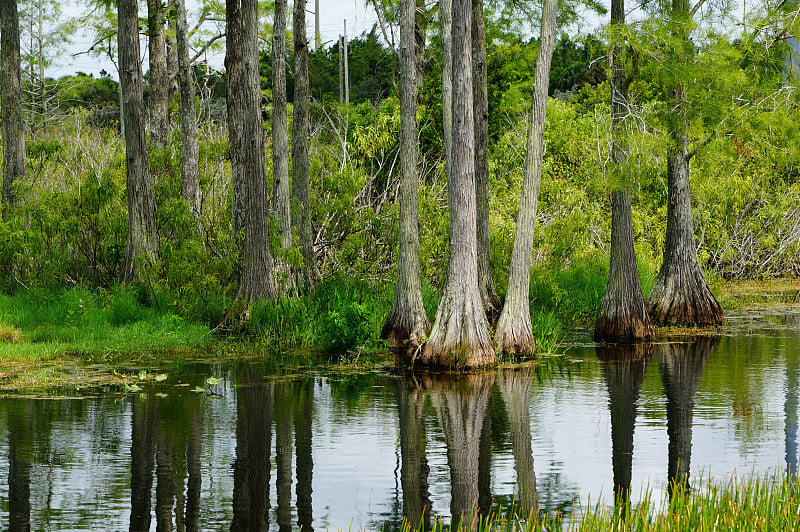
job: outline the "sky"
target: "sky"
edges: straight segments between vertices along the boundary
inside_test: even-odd
[[[371,29],[377,18],[371,6],[366,6],[368,0],[320,0],[320,31],[322,43],[335,42],[344,31],[344,21],[347,20],[347,36],[356,36]],[[98,75],[104,70],[117,79],[115,67],[108,59],[96,57],[83,53],[91,47],[95,39],[93,33],[85,28],[80,28],[61,57],[56,58],[53,65],[48,72],[49,76],[58,77],[75,73],[79,71]],[[88,11],[84,2],[77,0],[64,0],[61,4],[64,17],[80,17],[86,15]],[[307,33],[313,44],[314,26],[314,0],[307,0]],[[197,0],[186,0],[190,27],[197,16],[198,4]],[[209,63],[221,69],[224,57],[221,53],[208,57]],[[142,52],[146,53],[144,40]],[[140,17],[145,15],[140,10]]]

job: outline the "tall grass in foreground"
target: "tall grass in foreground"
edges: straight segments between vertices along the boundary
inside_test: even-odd
[[[559,530],[570,532],[617,531],[665,532],[742,531],[789,531],[800,530],[800,496],[796,495],[797,477],[789,477],[783,471],[744,479],[733,477],[726,481],[699,480],[700,487],[692,491],[675,490],[671,500],[657,504],[652,501],[652,490],[646,490],[640,503],[634,507],[614,508],[601,504],[582,509],[565,522],[560,517],[541,517],[537,519],[526,519],[522,517],[509,517],[501,511],[487,516],[471,516],[458,526],[453,527],[437,519],[427,531],[475,531],[480,532],[499,531],[518,532]],[[403,522],[403,530],[424,532],[427,528],[422,524]]]

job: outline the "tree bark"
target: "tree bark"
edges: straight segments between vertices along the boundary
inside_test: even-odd
[[[489,184],[488,135],[488,110],[486,40],[483,0],[472,0],[472,27],[473,94],[475,139],[475,171],[477,222],[478,266],[478,280],[481,297],[489,322],[494,324],[498,318],[501,307],[499,299],[495,292],[490,263]]]
[[[169,76],[167,68],[167,59],[165,33],[165,19],[166,13],[165,4],[160,0],[147,0],[148,24],[148,38],[150,78],[149,105],[151,129],[151,143],[158,147],[165,147],[168,141],[169,131],[168,101],[169,97]]]
[[[176,24],[176,36],[178,60],[178,75],[181,97],[181,118],[182,140],[181,169],[181,185],[182,197],[187,204],[191,213],[195,218],[199,219],[201,215],[201,206],[199,176],[199,161],[198,130],[195,103],[194,78],[191,67],[186,13],[185,0],[174,0],[177,15]]]
[[[452,70],[453,66],[452,47],[452,0],[440,0],[440,21],[442,56],[442,106],[445,164],[445,178],[449,180],[452,175],[453,134],[452,95],[453,81]]]
[[[655,332],[649,317],[639,281],[633,236],[630,187],[625,186],[620,190],[613,190],[611,196],[612,211],[611,230],[610,269],[600,313],[595,327],[594,338],[598,341],[629,341],[651,337]],[[627,157],[624,127],[625,118],[628,113],[628,81],[625,69],[624,43],[616,41],[611,44],[609,52],[609,65],[611,72],[611,107],[612,117],[611,134],[612,138],[611,153],[616,174]],[[612,0],[611,21],[612,28],[621,28],[625,23],[624,0]]]
[[[242,181],[239,187],[242,194],[242,240],[240,288],[237,299],[245,310],[245,319],[252,303],[262,299],[275,299],[277,295],[273,275],[269,240],[267,192],[261,101],[260,81],[258,69],[258,0],[228,0],[228,13],[234,15],[233,20],[229,19],[227,35],[230,57],[226,57],[226,64],[233,67],[233,72],[229,71],[228,90],[229,122],[232,167],[238,164],[238,169],[232,173]],[[238,116],[243,120],[236,124],[230,122],[232,116]],[[241,69],[233,66],[238,55],[241,62]],[[238,3],[238,7],[230,5]]]
[[[504,305],[495,331],[495,346],[502,354],[528,356],[535,352],[535,341],[532,330],[529,301],[530,275],[538,197],[540,187],[544,149],[544,135],[550,67],[554,48],[555,28],[558,0],[545,0],[542,13],[541,36],[536,67],[530,119],[527,137],[525,168],[511,261],[508,288]]]
[[[453,86],[453,175],[448,177],[448,194],[450,230],[447,277],[431,334],[421,356],[423,365],[438,366],[478,367],[495,363],[496,359],[478,287],[474,163],[474,124],[472,104],[471,25],[471,2],[467,0],[453,0],[453,71],[460,73]]]
[[[0,97],[2,98],[3,176],[2,200],[4,205],[13,206],[17,200],[14,185],[17,181],[27,178],[27,167],[25,151],[24,128],[22,109],[22,92],[21,77],[19,19],[16,2],[2,1],[0,5],[0,37],[2,41],[2,57],[0,61]]]
[[[244,112],[241,100],[242,83],[244,75],[243,71],[242,26],[241,0],[226,0],[226,54],[225,58],[227,114],[230,158],[231,165],[232,213],[232,221],[235,238],[241,245],[241,238],[245,223],[245,200],[244,181],[242,157],[244,136],[243,132]]]
[[[629,509],[632,472],[633,442],[638,399],[647,364],[653,352],[653,344],[640,343],[631,345],[626,344],[598,346],[596,350],[608,391],[611,420],[612,460],[615,508],[620,514]]]
[[[273,109],[272,120],[272,156],[273,178],[273,214],[278,224],[278,232],[282,254],[287,253],[292,246],[291,199],[289,170],[288,124],[286,83],[285,46],[287,18],[287,0],[276,0],[273,25],[272,58],[273,63],[272,80]],[[275,261],[280,292],[287,293],[294,290],[294,280],[288,266],[282,257]]]
[[[141,280],[141,257],[154,264],[158,259],[159,251],[159,240],[155,220],[155,203],[146,155],[145,126],[141,64],[139,60],[138,6],[136,0],[118,0],[118,44],[121,88],[124,112],[128,209],[128,225],[126,254],[121,277],[123,283]]]
[[[299,284],[313,287],[317,284],[319,277],[313,243],[311,224],[309,181],[309,160],[308,147],[310,98],[309,94],[308,49],[305,26],[305,12],[306,0],[294,0],[293,23],[295,64],[295,76],[292,143],[292,200],[294,208],[293,217],[293,224],[303,259],[303,267],[298,273]]]
[[[647,300],[650,319],[658,325],[675,326],[687,325],[704,326],[720,325],[725,322],[724,312],[707,285],[700,267],[694,240],[689,182],[690,174],[690,157],[688,145],[688,104],[685,97],[685,88],[681,82],[673,83],[666,90],[671,96],[671,115],[670,134],[673,143],[668,152],[668,193],[666,237],[662,265]],[[674,36],[688,43],[690,39],[689,32],[690,16],[688,0],[673,0],[671,18]]]
[[[388,339],[390,346],[398,352],[399,361],[411,364],[431,327],[422,302],[419,255],[418,218],[418,154],[416,121],[417,101],[417,88],[415,67],[414,20],[416,0],[403,0],[401,4],[400,66],[401,88],[401,128],[400,135],[402,172],[398,199],[400,208],[399,225],[398,275],[393,305],[381,332],[381,338]]]

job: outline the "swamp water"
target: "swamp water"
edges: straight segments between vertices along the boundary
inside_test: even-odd
[[[800,311],[787,308],[730,316],[727,329],[713,336],[687,337],[624,349],[576,343],[561,357],[543,360],[538,366],[459,376],[418,375],[416,379],[375,372],[365,374],[313,373],[282,375],[251,365],[191,366],[161,381],[143,380],[140,392],[123,394],[118,389],[80,397],[35,398],[5,396],[0,402],[0,517],[8,529],[61,530],[181,530],[398,529],[404,514],[414,522],[493,506],[571,515],[600,500],[613,505],[613,490],[629,488],[634,505],[648,486],[657,499],[666,496],[669,474],[688,474],[691,484],[784,469],[796,472],[800,381]]]

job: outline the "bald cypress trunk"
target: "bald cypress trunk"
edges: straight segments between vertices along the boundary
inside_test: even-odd
[[[181,167],[181,185],[182,197],[187,204],[191,213],[195,218],[199,218],[201,214],[201,207],[199,177],[199,161],[198,130],[195,106],[194,78],[192,72],[189,51],[189,47],[185,0],[175,0],[176,17],[176,36],[178,63],[178,76],[181,98],[181,118],[182,140]]]
[[[478,275],[481,297],[489,322],[494,323],[499,315],[500,309],[500,302],[495,292],[490,263],[489,187],[488,136],[488,110],[486,40],[483,0],[473,0],[472,5],[473,20],[472,25],[473,91],[475,142],[475,170],[478,256]]]
[[[544,134],[550,69],[554,47],[555,28],[558,0],[545,0],[542,13],[541,35],[535,74],[530,121],[528,129],[523,183],[521,191],[506,299],[495,331],[495,344],[498,351],[504,354],[528,356],[535,352],[535,341],[532,330],[529,301],[530,273],[538,198],[540,186],[544,151]]]
[[[272,59],[273,63],[272,80],[273,111],[272,118],[273,215],[277,223],[281,249],[284,254],[292,247],[292,236],[289,167],[288,124],[286,83],[285,46],[287,18],[287,0],[276,0],[273,24]],[[287,293],[294,291],[294,278],[282,257],[276,260],[276,275],[281,292]]]
[[[126,253],[121,278],[122,283],[139,280],[141,276],[142,259],[151,262],[157,262],[159,253],[159,242],[155,219],[156,208],[146,156],[145,123],[141,64],[139,60],[138,6],[136,0],[118,0],[118,44],[121,88],[125,126],[126,178],[128,205],[128,228]]]
[[[27,167],[25,151],[24,126],[22,111],[22,97],[20,53],[19,19],[16,1],[1,1],[0,6],[0,37],[2,41],[0,64],[0,91],[2,120],[3,154],[3,173],[2,200],[4,205],[13,206],[17,199],[14,189],[14,183],[27,177]]]
[[[440,21],[442,56],[442,103],[445,170],[445,178],[450,179],[452,171],[453,136],[452,97],[453,78],[452,73],[453,64],[452,53],[452,0],[440,0]]]
[[[149,66],[150,70],[149,99],[149,105],[151,133],[151,141],[155,146],[162,147],[167,144],[169,132],[168,102],[169,96],[169,76],[167,68],[167,57],[165,33],[165,19],[166,13],[165,4],[160,0],[147,0]]]
[[[413,362],[413,358],[424,341],[431,326],[422,301],[419,259],[418,214],[418,172],[417,163],[418,155],[416,117],[417,103],[414,32],[415,24],[414,20],[416,0],[403,0],[401,4],[400,64],[401,90],[401,128],[400,135],[402,172],[398,198],[400,210],[399,223],[398,275],[393,304],[382,330],[381,337],[389,340],[390,346],[397,350],[402,363]]]
[[[627,341],[649,337],[655,333],[650,321],[639,280],[633,237],[631,197],[628,185],[619,190],[612,191],[611,198],[612,209],[611,234],[610,269],[600,313],[595,327],[594,336],[596,340]],[[611,154],[616,170],[621,168],[627,156],[624,127],[624,119],[628,112],[628,80],[625,71],[624,42],[613,42],[610,48],[609,63],[611,74],[611,84],[612,137]],[[625,23],[624,0],[612,0],[611,27],[619,30]]]
[[[293,15],[294,50],[295,58],[295,78],[292,139],[292,186],[293,224],[303,260],[303,267],[298,273],[299,283],[312,287],[318,282],[319,276],[313,244],[311,221],[309,189],[309,159],[308,148],[310,96],[309,91],[308,58],[308,43],[306,38],[305,19],[306,0],[295,0]]]
[[[238,167],[233,175],[241,179],[242,207],[241,275],[239,292],[237,298],[246,310],[250,304],[261,299],[273,299],[277,297],[272,269],[272,260],[269,245],[267,190],[261,107],[260,79],[258,69],[258,0],[228,0],[228,13],[233,14],[233,19],[228,19],[228,51],[233,55],[226,57],[226,64],[233,69],[228,74],[229,129],[231,138],[231,164]],[[232,116],[242,117],[241,123],[230,123]],[[235,68],[234,62],[237,55],[242,68]]]
[[[496,359],[478,286],[474,165],[474,125],[472,105],[471,30],[471,2],[467,0],[453,0],[453,71],[460,73],[453,83],[453,173],[448,178],[448,196],[450,225],[449,256],[447,275],[435,322],[421,358],[423,364],[433,366],[477,367],[495,363]]]
[[[689,112],[684,86],[680,81],[667,87],[671,100],[670,134],[672,143],[668,151],[668,193],[666,237],[662,264],[654,285],[647,299],[648,310],[652,321],[659,325],[674,326],[686,325],[709,326],[724,324],[725,318],[721,307],[707,285],[700,267],[694,240],[689,182],[690,174],[690,157],[688,136],[689,122]],[[672,34],[690,46],[690,10],[688,0],[673,0],[671,18]]]

